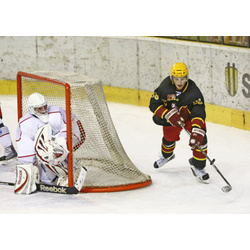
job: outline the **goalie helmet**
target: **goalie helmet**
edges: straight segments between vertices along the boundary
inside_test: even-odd
[[[48,105],[46,100],[44,96],[39,93],[38,93],[34,92],[36,93],[31,94],[28,99],[28,108],[30,113],[40,119],[42,122],[47,123],[48,123]]]
[[[180,63],[174,63],[174,65],[172,67],[171,72],[171,76],[178,77],[188,77],[188,69],[186,65],[184,65],[186,64],[182,62]]]

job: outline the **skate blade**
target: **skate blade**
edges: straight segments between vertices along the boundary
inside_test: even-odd
[[[170,158],[165,160],[163,164],[158,165],[157,161],[155,161],[153,165],[155,169],[156,168],[160,168],[166,164],[167,163],[175,158],[175,154],[174,153],[171,157],[170,155]]]
[[[204,180],[198,177],[196,177],[197,181],[205,184],[209,184],[210,183],[209,180],[210,179]]]
[[[198,182],[206,184],[209,184],[209,176],[208,179],[205,180],[198,176],[197,175],[195,171],[193,170],[193,166],[191,165],[190,167],[193,174]]]

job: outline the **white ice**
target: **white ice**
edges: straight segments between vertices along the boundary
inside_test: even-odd
[[[188,160],[191,156],[191,151],[188,145],[188,137],[183,130],[181,139],[177,144],[175,152],[177,157],[160,169],[153,169],[153,163],[158,157],[160,151],[162,134],[162,128],[153,123],[151,113],[148,108],[114,103],[108,103],[112,119],[124,148],[130,158],[141,171],[150,175],[153,182],[150,186],[136,190],[108,193],[87,193],[76,195],[63,195],[37,192],[28,196],[14,194],[13,187],[0,185],[0,213],[57,213],[125,214],[129,213],[148,214],[170,213],[179,214],[245,214],[250,212],[250,159],[249,155],[250,149],[250,132],[207,122],[209,143],[208,156],[216,159],[215,164],[228,181],[234,187],[230,193],[225,193],[220,189],[227,184],[208,162],[206,166],[211,178],[209,185],[197,182],[190,170]],[[16,96],[0,96],[4,122],[9,128],[14,142],[17,123]],[[8,178],[14,178],[14,166],[0,166],[3,170],[8,172]],[[0,176],[1,181],[7,180]]]
[[[0,185],[0,204],[1,224],[2,243],[19,247],[19,241],[23,241],[23,235],[35,239],[39,229],[46,233],[53,228],[53,235],[47,235],[46,243],[50,237],[50,248],[61,246],[61,249],[72,248],[72,243],[76,247],[88,245],[90,249],[100,249],[104,246],[108,249],[164,249],[168,246],[172,249],[182,249],[188,246],[193,249],[211,249],[212,241],[218,249],[232,248],[244,249],[247,241],[248,230],[244,230],[244,225],[249,224],[245,217],[232,217],[232,215],[250,215],[250,143],[250,132],[238,129],[215,124],[208,122],[209,156],[216,159],[215,164],[233,188],[231,192],[225,193],[220,189],[227,184],[208,163],[207,168],[211,178],[210,184],[203,184],[196,181],[189,167],[188,160],[191,154],[188,144],[188,136],[183,132],[176,148],[176,158],[160,169],[153,169],[153,163],[157,158],[161,148],[162,128],[154,124],[152,120],[152,115],[148,108],[114,103],[108,103],[111,115],[121,141],[129,157],[140,170],[150,175],[153,181],[152,185],[144,188],[129,191],[109,193],[84,193],[76,195],[64,195],[38,192],[30,195],[15,195],[13,187]],[[17,122],[16,96],[0,96],[1,105],[5,124],[9,127],[14,142]],[[15,181],[14,166],[0,166],[0,181]],[[64,234],[68,236],[63,241],[59,240]],[[15,228],[15,242],[11,233]],[[36,215],[36,217],[26,218],[28,214]],[[0,147],[0,153],[4,152]]]

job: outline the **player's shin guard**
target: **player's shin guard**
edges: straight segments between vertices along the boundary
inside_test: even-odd
[[[161,151],[163,156],[165,157],[163,158],[167,158],[170,157],[173,153],[174,150],[176,146],[176,142],[174,141],[167,141],[163,136],[162,143],[162,147]]]
[[[175,148],[175,141],[172,142],[166,141],[164,137],[163,136],[162,145],[162,149],[161,151],[162,155],[158,160],[154,162],[154,168],[159,168],[161,167],[171,160],[172,160],[176,157],[175,156],[173,152]]]
[[[193,164],[197,169],[201,169],[205,168],[206,164],[206,158],[203,153],[199,149],[195,149],[194,151],[193,149],[193,161],[192,159]],[[201,145],[202,150],[207,154],[207,145],[203,145],[202,147]]]
[[[195,177],[200,181],[204,183],[209,183],[209,175],[205,170],[206,162],[206,158],[202,152],[202,151],[198,149],[194,149],[193,152],[193,158],[190,159],[189,162],[191,166],[191,169]],[[206,136],[201,146],[201,148],[207,155],[207,141]]]

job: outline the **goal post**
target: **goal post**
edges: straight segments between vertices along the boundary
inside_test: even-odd
[[[127,155],[121,143],[111,118],[102,85],[101,81],[97,79],[75,73],[60,71],[49,71],[23,72],[19,71],[17,74],[17,94],[18,120],[28,111],[27,102],[28,96],[34,92],[38,92],[45,96],[49,105],[56,105],[66,110],[67,130],[68,162],[68,175],[70,188],[74,185],[74,179],[76,175],[76,165],[81,165],[87,168],[88,172],[84,185],[81,192],[105,192],[122,191],[140,188],[150,185],[152,181],[150,176],[140,171],[132,162]],[[79,145],[74,145],[74,136],[72,132],[73,124],[72,118],[73,116],[78,118],[82,136]]]
[[[71,130],[72,132],[71,121],[71,112],[70,91],[70,86],[68,83],[60,81],[55,79],[51,79],[37,75],[29,73],[23,72],[18,72],[17,75],[17,95],[18,121],[24,114],[23,110],[28,111],[27,108],[27,104],[22,97],[26,96],[26,98],[31,94],[37,90],[33,89],[30,85],[30,91],[27,91],[24,87],[23,83],[26,84],[21,80],[25,78],[29,79],[33,79],[37,81],[37,82],[41,84],[44,82],[50,82],[51,84],[55,84],[61,86],[65,89],[65,101],[66,113],[67,125],[66,123],[67,129],[67,145],[69,153],[68,154],[68,179],[69,187],[73,187],[73,174],[72,147],[72,135]],[[38,90],[40,93],[45,95],[47,99],[47,95],[43,93],[42,88],[41,90]]]

